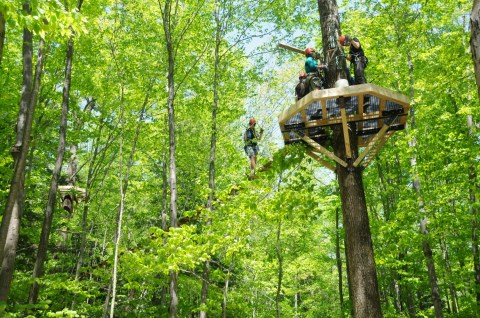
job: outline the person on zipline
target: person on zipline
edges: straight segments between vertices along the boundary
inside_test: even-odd
[[[296,99],[297,101],[304,97],[306,95],[307,91],[306,82],[307,74],[304,72],[300,72],[299,75],[299,81],[295,88]]]
[[[244,148],[245,152],[249,158],[250,162],[250,166],[251,172],[249,178],[253,178],[255,175],[256,166],[257,162],[258,148],[258,143],[261,139],[263,134],[263,130],[264,129],[260,128],[260,133],[257,133],[255,128],[256,124],[256,120],[252,117],[249,121],[249,126],[246,130],[244,134],[244,141],[245,145]]]
[[[307,89],[305,95],[314,90],[319,89],[324,89],[324,81],[322,76],[320,72],[327,67],[322,64],[318,64],[317,59],[319,59],[319,55],[316,53],[314,48],[306,48],[305,51],[306,60],[305,61],[305,72],[307,73],[306,84]]]
[[[354,85],[367,83],[364,72],[368,62],[368,60],[365,55],[364,51],[358,38],[354,37],[354,39],[347,35],[343,35],[339,37],[339,41],[342,46],[349,46],[349,52],[346,58],[353,65],[354,69]],[[364,113],[370,105],[369,97],[365,95],[364,108]],[[350,75],[348,71],[348,75]]]

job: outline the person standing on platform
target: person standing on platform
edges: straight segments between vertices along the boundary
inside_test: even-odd
[[[367,65],[367,61],[368,61],[366,57],[363,49],[360,42],[356,37],[352,38],[347,35],[342,35],[340,38],[340,44],[343,46],[349,46],[349,52],[346,58],[351,63],[353,63],[354,69],[354,76],[356,84],[363,84],[367,83],[364,72]]]
[[[342,35],[339,39],[340,44],[343,46],[349,46],[349,52],[346,58],[354,67],[354,79],[355,85],[359,84],[363,84],[367,83],[365,76],[365,68],[367,67],[368,61],[360,42],[358,38],[354,37],[354,39],[347,35]],[[365,96],[364,105],[364,113],[370,105],[370,101],[369,96]]]
[[[296,85],[295,90],[296,97],[297,101],[304,97],[306,95],[307,91],[306,82],[307,74],[304,72],[300,72],[299,75],[299,83]]]
[[[306,94],[316,89],[324,89],[324,82],[323,78],[320,72],[327,67],[326,66],[317,62],[317,59],[319,59],[319,55],[316,52],[314,48],[307,48],[305,51],[306,60],[305,61],[305,72],[307,73],[306,84],[307,90]]]

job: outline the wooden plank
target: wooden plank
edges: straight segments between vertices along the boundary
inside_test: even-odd
[[[346,115],[346,111],[345,107],[341,107],[340,111],[341,111],[342,126],[343,130],[345,147],[346,151],[346,157],[349,159],[353,158],[352,157],[350,143],[349,135],[348,126]]]
[[[281,48],[283,48],[296,53],[305,54],[305,51],[301,49],[295,47],[282,43],[278,43],[277,46]]]
[[[392,101],[402,105],[409,105],[410,103],[409,98],[406,96],[400,93],[387,88],[382,87],[371,84],[361,84],[364,85],[369,85],[372,93],[377,96],[382,97],[390,101]]]
[[[305,124],[307,121],[307,117],[305,109],[303,111],[302,109],[301,116],[302,120]]]
[[[359,115],[360,113],[363,118],[364,115],[364,109],[363,111],[364,103],[364,95],[362,94],[360,95],[358,95],[358,109]],[[361,122],[363,128],[363,121],[362,123]]]
[[[326,100],[321,100],[320,103],[321,103],[322,113],[322,121],[327,120],[327,113],[326,104]]]
[[[313,159],[317,161],[330,170],[335,172],[336,169],[332,164],[318,156],[317,154],[310,150],[308,150],[307,152],[307,156],[308,155],[313,158]]]
[[[355,161],[353,165],[355,167],[357,167],[359,164],[372,148],[379,139],[383,137],[387,131],[389,127],[388,125],[384,125],[381,129],[372,139],[364,150]]]
[[[341,165],[345,167],[349,166],[346,162],[336,156],[331,152],[327,149],[323,147],[307,136],[303,136],[303,137],[299,135],[307,144],[319,152],[323,154],[329,158],[335,161]]]
[[[392,131],[388,131],[375,148],[361,166],[365,168],[368,165],[378,152],[383,146],[386,142],[395,132],[394,130],[390,130]]]
[[[384,113],[383,112],[385,108],[386,102],[385,98],[380,98],[379,113],[380,115]],[[380,126],[384,125],[384,123],[383,119],[379,118],[378,123]]]

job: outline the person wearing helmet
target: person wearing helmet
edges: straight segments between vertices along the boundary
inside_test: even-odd
[[[306,82],[307,74],[304,72],[300,72],[299,75],[299,83],[296,85],[295,90],[297,101],[304,97],[306,94],[307,90],[306,86]]]
[[[367,83],[364,72],[368,62],[363,49],[360,42],[356,37],[352,38],[347,35],[342,35],[339,39],[340,44],[343,46],[349,46],[349,52],[346,59],[350,61],[351,65],[353,64],[354,70],[354,85]],[[370,97],[366,95],[364,99],[364,104],[363,109],[365,113],[367,110],[370,106]]]
[[[356,37],[352,38],[347,35],[342,35],[339,40],[340,44],[343,46],[349,46],[349,52],[346,58],[348,60],[353,64],[354,70],[355,84],[363,84],[367,82],[364,73],[364,71],[367,65],[367,59],[363,49],[360,42]]]
[[[323,78],[319,72],[327,67],[317,62],[320,57],[316,52],[314,48],[307,48],[305,51],[306,58],[305,63],[305,71],[307,74],[306,82],[306,86],[307,90],[306,89],[305,95],[312,91],[316,89],[323,89],[324,87],[323,82],[324,84]]]
[[[258,143],[261,139],[263,134],[263,130],[264,129],[260,128],[260,133],[257,133],[256,128],[256,121],[254,117],[249,120],[249,126],[246,130],[244,134],[244,141],[245,145],[244,148],[245,152],[249,158],[250,162],[251,173],[249,178],[254,178],[256,168],[258,151]]]

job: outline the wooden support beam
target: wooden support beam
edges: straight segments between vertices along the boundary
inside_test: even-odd
[[[363,168],[366,168],[367,164],[368,165],[378,152],[383,146],[389,138],[393,135],[395,131],[391,130],[392,131],[388,131],[368,157],[364,162],[362,165]]]
[[[345,101],[344,97],[340,97],[339,99],[340,103],[340,110],[341,114],[342,124],[344,139],[346,153],[346,157],[349,159],[353,158],[352,157],[350,143],[348,127],[347,119],[346,114]]]
[[[298,48],[282,43],[278,43],[277,45],[278,47],[286,49],[293,52],[299,53],[304,55],[305,54],[304,50],[302,50]]]
[[[306,111],[304,108],[301,112],[301,117],[303,122],[305,123],[307,122],[307,118]]]
[[[364,95],[362,94],[357,96],[358,98],[358,113],[362,115],[363,118],[364,110]],[[362,122],[359,124],[363,125],[363,122]],[[360,126],[362,127],[364,126]]]
[[[321,100],[320,103],[321,103],[322,113],[322,120],[327,120],[327,115],[326,100]]]
[[[307,144],[319,152],[343,166],[347,168],[348,165],[345,161],[339,158],[334,154],[307,136],[301,136],[299,135]]]
[[[359,164],[372,148],[379,139],[383,137],[389,128],[389,126],[388,125],[384,125],[381,129],[372,139],[364,150],[355,161],[353,165],[355,167],[357,167]]]
[[[379,110],[379,114],[381,115],[385,109],[385,106],[386,102],[385,98],[380,98]],[[384,123],[383,118],[380,117],[378,121],[378,123],[381,127]]]
[[[311,150],[308,150],[307,152],[307,156],[308,155],[313,158],[313,159],[317,161],[327,168],[335,172],[336,169],[332,164],[318,156],[318,155]]]

